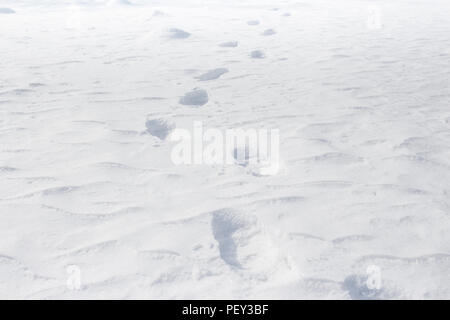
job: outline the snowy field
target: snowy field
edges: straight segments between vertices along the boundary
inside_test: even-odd
[[[146,0],[114,1],[0,0],[0,298],[41,299],[78,299],[82,298],[147,299],[450,299],[450,0]],[[232,128],[279,129],[280,169],[273,175],[259,175],[246,162],[227,165],[175,165],[170,157],[175,143],[168,137],[175,128],[192,128],[194,121],[201,121],[205,127],[226,130]]]

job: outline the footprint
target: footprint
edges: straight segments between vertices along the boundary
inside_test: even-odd
[[[251,225],[255,223],[255,220],[250,218],[251,217],[240,216],[232,210],[224,209],[226,210],[220,210],[213,213],[212,222],[211,222],[213,234],[219,245],[220,257],[228,264],[235,267],[242,268],[242,266],[238,258],[237,247],[237,242],[239,237],[238,230],[242,233],[251,227]]]
[[[146,124],[147,132],[154,136],[160,138],[158,139],[164,140],[170,133],[175,127],[176,126],[172,123],[166,120],[162,119],[151,119],[146,121]]]
[[[236,164],[240,165],[245,167],[251,164],[257,163],[257,158],[258,152],[257,148],[250,148],[248,144],[244,144],[246,145],[244,146],[235,147],[232,151],[233,158],[235,159]]]
[[[181,98],[180,99],[179,103],[183,105],[202,106],[206,104],[209,100],[206,90],[200,89],[195,89],[192,91],[187,93]]]
[[[224,42],[219,44],[220,47],[236,47],[238,46],[238,42],[236,41],[230,41],[228,42]]]
[[[39,83],[29,83],[29,86],[32,87],[40,87],[45,86],[45,84]]]
[[[173,39],[184,39],[188,38],[191,34],[190,33],[180,29],[174,28],[173,28],[169,30],[170,34],[170,36],[169,37]]]
[[[342,288],[347,291],[352,299],[357,300],[368,300],[383,299],[382,295],[384,290],[380,289],[373,289],[369,288],[368,281],[368,276],[364,275],[358,275],[354,274],[346,277],[343,283]]]
[[[222,75],[228,72],[228,69],[224,68],[216,68],[218,69],[213,69],[197,77],[196,78],[201,81],[205,81],[217,79]]]
[[[211,224],[213,235],[218,243],[220,256],[224,262],[237,271],[243,271],[265,281],[269,277],[273,276],[282,277],[288,277],[291,281],[295,274],[291,263],[287,257],[281,254],[280,248],[276,246],[267,232],[261,227],[256,216],[251,214],[245,214],[231,208],[227,208],[212,212],[212,217]]]
[[[261,51],[259,50],[255,50],[253,51],[252,51],[250,55],[251,55],[251,58],[256,59],[261,59],[265,58],[265,54]]]
[[[127,0],[111,0],[106,4],[109,6],[130,6],[133,4]]]
[[[1,168],[0,166],[0,172],[10,172],[17,171],[17,169],[15,168],[6,166],[2,166]]]
[[[9,8],[7,8],[3,7],[5,8],[0,8],[0,14],[11,14],[15,13],[15,11]]]
[[[261,34],[264,36],[268,36],[276,34],[276,31],[272,29],[267,29]]]
[[[246,22],[248,23],[246,24],[253,26],[259,25],[261,23],[257,20],[251,20]]]
[[[164,17],[168,16],[167,14],[159,10],[156,10],[154,11],[152,16],[155,17]]]

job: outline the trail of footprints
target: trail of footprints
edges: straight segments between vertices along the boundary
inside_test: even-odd
[[[226,208],[211,212],[211,227],[214,238],[217,242],[220,256],[223,262],[236,272],[243,273],[259,280],[265,280],[269,277],[291,277],[295,271],[288,260],[274,243],[269,235],[261,225],[255,215],[245,214],[232,208]],[[169,120],[161,118],[153,118],[146,121],[146,132],[151,135],[164,141],[175,127],[174,123]],[[209,101],[209,96],[206,90],[199,88],[195,88],[179,98],[179,105],[197,108],[206,105]],[[194,78],[200,82],[217,80],[230,71],[226,68],[222,67],[209,70]],[[177,40],[190,38],[191,34],[178,28],[171,28],[169,32],[169,38]],[[248,57],[252,59],[265,59],[265,53],[260,50],[252,50]],[[225,41],[217,45],[222,48],[238,48],[239,41]],[[258,35],[263,36],[271,36],[276,34],[275,29],[267,29]],[[253,26],[261,25],[259,20],[249,20],[246,25]]]
[[[168,120],[158,118],[156,119],[148,119],[146,123],[147,133],[164,141],[175,127],[173,123],[168,124]],[[206,105],[209,101],[208,91],[200,88],[195,88],[191,91],[186,93],[179,100],[179,104],[192,107],[200,107]],[[218,79],[230,71],[226,68],[222,67],[209,70],[194,78],[199,81],[210,81]],[[168,37],[175,40],[186,39],[190,37],[191,33],[178,28],[170,28]],[[250,52],[249,57],[252,59],[264,59],[266,56],[262,50],[257,49]],[[222,48],[234,48],[238,47],[238,41],[226,41],[218,44],[218,46]],[[266,36],[271,36],[276,34],[275,30],[271,28],[265,30],[259,35]],[[260,20],[250,20],[246,22],[248,26],[256,26],[260,25]],[[290,14],[286,14],[285,17],[290,16]],[[158,11],[159,15],[163,14]]]
[[[263,280],[275,277],[285,277],[291,280],[296,279],[295,269],[269,230],[262,225],[262,217],[234,207],[212,211],[202,223],[207,226],[206,232],[215,242],[214,257],[227,268],[239,274],[247,275],[252,279]],[[449,255],[424,255],[412,258],[378,255],[361,257],[355,264],[354,270],[339,283],[352,299],[370,299],[398,297],[404,294],[388,283],[388,271],[401,267],[412,273],[421,268],[429,274],[438,274],[448,269]],[[425,161],[420,152],[432,153],[437,152],[446,146],[445,141],[437,141],[428,136],[419,135],[405,137],[394,148],[408,154],[392,158],[396,161],[404,160]],[[302,135],[327,145],[333,136],[344,135],[353,130],[351,123],[339,122],[314,122],[297,131]],[[156,117],[154,113],[145,120],[145,133],[163,142],[175,128],[175,123],[168,117]],[[334,164],[352,163],[358,164],[363,162],[363,158],[353,157],[345,153],[326,151],[322,155],[298,159],[301,163]],[[1,201],[32,199],[40,197],[52,197],[83,189],[84,186],[69,186],[47,187],[41,190],[25,193],[15,197],[0,199]],[[210,97],[206,89],[194,88],[179,98],[178,104],[190,110],[197,110],[208,104]],[[322,238],[298,233],[303,238],[313,238],[342,250],[347,242],[373,241],[374,237],[364,234],[340,236],[328,241]],[[80,213],[46,206],[70,216],[86,219],[105,219],[135,210],[140,211],[140,207],[127,207],[123,209],[108,211],[104,214],[94,213]],[[215,81],[233,72],[224,67],[218,67],[196,74],[196,70],[185,70],[200,84]],[[11,257],[0,255],[0,264],[5,274],[17,273],[16,277],[33,277],[41,282],[40,278],[27,271],[23,275],[16,270],[27,270],[21,261]],[[381,266],[384,274],[383,290],[368,289],[366,285],[367,277],[365,267],[372,264]],[[2,95],[10,94],[18,97],[33,94],[46,84],[31,82],[26,89],[15,89],[1,92]],[[392,194],[392,190],[396,191],[399,186],[387,184],[382,186],[367,186],[357,192],[382,196],[383,192]],[[252,20],[245,23],[255,32],[255,36],[271,39],[277,34],[274,29],[259,29],[260,21]],[[184,45],[183,41],[192,39],[192,34],[184,30],[173,28],[168,31],[167,39]],[[260,200],[251,204],[264,207],[281,203],[285,204],[303,199],[298,197],[281,197],[272,199]],[[322,188],[350,187],[352,182],[316,181],[304,185],[309,186],[316,184]],[[228,39],[221,39],[217,45],[225,53],[239,46],[240,42]],[[162,250],[149,250],[146,254],[159,258],[164,257],[184,256],[174,251]],[[239,159],[237,150],[233,150],[237,165],[244,167],[248,165],[250,152],[243,150],[243,159]],[[12,174],[23,170],[18,166],[0,165],[0,175]],[[134,169],[119,163],[101,162],[95,166],[125,170]],[[265,59],[265,52],[256,48],[247,54],[246,59]],[[76,254],[97,250],[101,251],[110,248],[106,245],[115,242],[105,242],[82,251],[75,251]],[[57,180],[56,178],[44,177],[17,177],[30,184],[36,181]],[[423,191],[414,189],[398,189],[398,193],[419,193]],[[0,8],[0,14],[13,14],[13,10],[6,8]],[[381,144],[387,140],[367,140],[366,144]],[[314,283],[327,280],[311,278],[304,281]],[[78,63],[77,61],[63,61],[59,65],[67,65]],[[161,100],[166,98],[154,97],[146,97],[145,100]],[[165,16],[161,11],[155,11],[154,16]],[[443,117],[444,122],[450,125],[450,117]],[[22,148],[7,152],[23,152]],[[273,185],[274,189],[287,187]],[[3,91],[9,86],[0,86]],[[165,273],[166,277],[177,276]],[[15,132],[22,128],[11,128]],[[44,286],[36,283],[35,288]],[[239,184],[245,182],[241,180],[234,183]],[[242,197],[248,194],[238,194]]]

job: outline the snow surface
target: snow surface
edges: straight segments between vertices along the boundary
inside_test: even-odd
[[[103,1],[9,0],[0,2],[1,13],[0,24],[0,298],[52,299],[89,298],[171,298],[408,299],[450,299],[450,2],[446,0],[264,0],[167,0]],[[173,165],[169,158],[173,143],[165,137],[176,127],[189,127],[197,120],[212,128],[279,128],[282,168],[276,176],[255,176],[247,166]],[[77,291],[67,285],[69,266],[79,267],[82,285]],[[381,288],[368,287],[368,270],[372,265],[380,269]]]

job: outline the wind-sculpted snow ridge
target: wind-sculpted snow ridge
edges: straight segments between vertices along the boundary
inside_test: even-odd
[[[0,104],[0,298],[49,299],[206,299],[450,299],[450,98],[449,1],[440,0],[390,1],[328,0],[280,1],[232,0],[109,1],[105,0],[55,1],[6,0],[1,4]],[[224,153],[231,163],[198,163],[195,156],[202,153],[213,143],[207,138],[200,147],[192,126],[200,121],[205,131],[224,134],[228,129],[279,130],[279,170],[263,172],[255,159],[261,147],[224,146]],[[186,150],[191,163],[176,164],[171,157],[178,138],[188,131]]]

